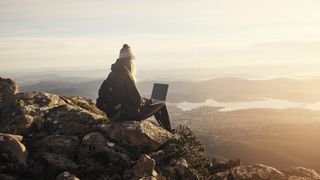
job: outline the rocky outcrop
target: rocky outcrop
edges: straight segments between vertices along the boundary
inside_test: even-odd
[[[285,170],[281,171],[273,167],[268,166],[260,164],[256,164],[258,165],[246,166],[238,166],[216,174],[215,175],[214,179],[223,179],[246,180],[254,180],[258,179],[271,180],[313,180],[320,179],[320,178],[319,174],[314,171],[314,170],[301,167],[295,167]]]
[[[73,174],[69,173],[71,172],[66,171],[62,173],[55,178],[55,180],[79,180],[79,178],[78,178]]]
[[[38,150],[38,152],[48,152],[58,154],[62,154],[68,157],[73,158],[77,153],[78,149],[80,145],[80,141],[78,137],[76,136],[56,135],[50,135],[45,137],[37,144],[35,144],[35,145]]]
[[[1,117],[0,128],[1,132],[16,134],[33,134],[35,131],[40,130],[46,134],[55,135],[53,134],[62,135],[83,135],[92,131],[92,128],[98,123],[106,118],[104,114],[96,108],[93,102],[88,99],[77,97],[61,97],[49,93],[37,92],[31,92],[27,93],[16,94],[14,103],[9,107],[1,109]]]
[[[0,109],[2,109],[9,106],[13,104],[15,100],[15,94],[19,93],[18,92],[18,86],[15,82],[10,79],[5,79],[0,77]]]
[[[293,180],[294,178],[295,177],[299,177],[307,179],[314,179],[319,180],[320,178],[320,176],[315,170],[302,167],[294,167],[284,170],[283,171],[285,174],[291,177],[292,177]]]
[[[132,173],[134,178],[141,179],[141,178],[146,179],[157,179],[155,178],[159,175],[158,174],[154,169],[156,164],[156,161],[148,156],[149,155],[143,154],[139,159],[131,170]]]
[[[197,174],[191,169],[188,166],[188,164],[186,160],[181,158],[180,159],[176,161],[175,165],[169,169],[170,173],[170,176],[174,179],[194,180],[199,180],[199,178]]]
[[[201,179],[319,179],[319,175],[313,169],[299,168],[293,168],[282,171],[264,165],[242,166],[240,160],[224,163],[209,161],[202,145],[188,127],[178,126],[174,134],[163,129],[153,122],[146,120],[138,122],[130,121],[111,122],[95,105],[90,99],[79,97],[63,97],[44,92],[36,92],[18,93],[18,85],[13,80],[0,78],[0,179],[24,179],[31,180],[54,179],[58,180],[99,179],[139,179],[143,180],[186,179],[196,180]]]
[[[11,163],[15,166],[23,165],[24,167],[26,164],[27,156],[27,152],[25,146],[20,142],[22,139],[22,137],[20,136],[15,135],[7,134],[0,133],[0,155],[1,161],[8,162],[6,163]]]
[[[218,173],[217,175],[222,178],[228,178],[232,177],[232,178],[237,180],[248,179],[253,179],[251,180],[257,179],[274,180],[279,179],[283,179],[285,176],[286,175],[282,172],[272,167],[267,166],[260,164],[256,164],[258,165],[248,166],[238,166],[230,169],[224,172]]]
[[[135,121],[126,121],[124,122],[118,122],[102,126],[102,130],[106,133],[106,136],[115,141],[121,145],[133,151],[140,153],[148,153],[157,150],[164,144],[169,141],[174,141],[175,137],[171,133],[149,121],[143,121],[139,122]]]

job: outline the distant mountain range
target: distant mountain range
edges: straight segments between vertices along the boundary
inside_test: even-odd
[[[96,99],[98,90],[103,80],[92,80],[94,81],[89,81],[85,82],[75,83],[63,81],[42,81],[34,84],[26,85],[21,87],[21,92],[36,91],[44,91],[48,92],[65,96],[78,96],[87,97],[92,99]]]
[[[266,80],[250,80],[235,78],[219,78],[203,81],[174,81],[170,82],[160,81],[160,83],[168,83],[170,84],[168,96],[168,101],[176,103],[185,101],[192,102],[203,102],[210,98],[220,101],[246,101],[257,100],[263,98],[283,99],[292,101],[303,102],[316,102],[320,101],[320,79],[309,80],[293,79],[281,78]],[[72,82],[67,78],[61,78],[58,80],[49,80],[51,81],[40,80],[39,82],[25,85],[22,85],[21,90],[22,92],[33,91],[46,91],[61,95],[69,96],[71,95],[88,97],[94,100],[96,99],[98,90],[103,80],[93,80],[82,82],[76,79]],[[143,81],[138,83],[138,88],[143,96],[150,97],[153,81]]]

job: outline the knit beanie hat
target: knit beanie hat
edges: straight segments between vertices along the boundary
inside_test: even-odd
[[[135,58],[135,57],[132,52],[130,46],[129,46],[126,44],[125,43],[120,51],[119,58],[120,59],[127,58],[131,59],[131,60]]]

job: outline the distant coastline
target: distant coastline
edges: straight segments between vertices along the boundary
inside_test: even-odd
[[[265,98],[261,98],[260,100],[250,101],[228,102],[220,102],[213,99],[208,99],[204,102],[200,103],[186,102],[186,101],[179,103],[171,103],[171,105],[175,105],[178,108],[184,111],[195,109],[202,107],[216,107],[220,109],[217,111],[231,111],[249,109],[279,109],[298,108],[317,111],[320,111],[320,102],[312,103],[303,103],[290,101],[281,99]]]

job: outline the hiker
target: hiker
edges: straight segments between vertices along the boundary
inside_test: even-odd
[[[125,43],[120,51],[119,57],[113,65],[112,63],[111,71],[106,80],[102,84],[99,90],[99,96],[97,100],[96,106],[101,110],[105,112],[108,117],[112,120],[133,120],[138,121],[143,120],[152,116],[153,115],[161,127],[165,128],[166,130],[171,131],[171,126],[169,117],[165,102],[157,102],[152,99],[142,98],[136,86],[135,70],[134,57],[130,47]]]

